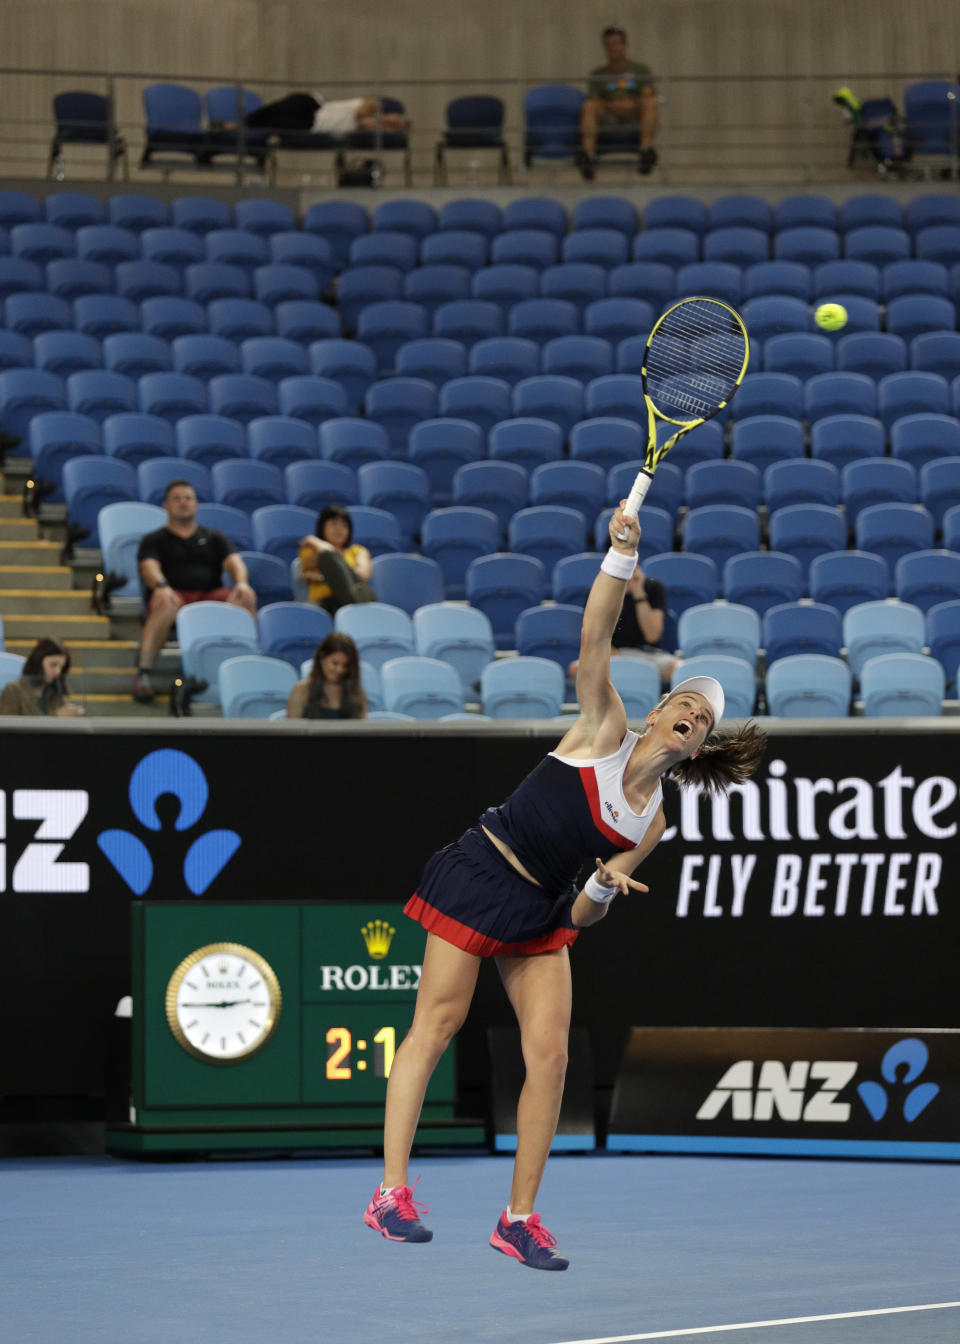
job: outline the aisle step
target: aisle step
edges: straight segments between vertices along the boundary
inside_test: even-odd
[[[59,542],[39,539],[35,538],[24,542],[8,540],[0,540],[0,564],[12,564],[57,565],[62,548]]]
[[[5,588],[0,582],[0,612],[6,621],[8,615],[33,613],[38,616],[53,615],[79,615],[91,612],[91,599],[89,593],[66,586],[60,589],[40,588]]]
[[[31,519],[20,517],[10,517],[0,514],[0,541],[7,541],[25,545],[38,539],[38,525],[35,519]]]
[[[38,614],[35,610],[28,614],[15,613],[8,614],[5,604],[0,603],[4,626],[5,646],[9,651],[12,641],[26,640],[31,648],[38,639],[48,636],[66,643],[73,648],[77,640],[109,640],[111,622],[105,617],[97,616],[89,611],[89,600],[86,601],[87,613],[74,615],[58,613]],[[21,648],[13,648],[17,652],[22,652]]]
[[[73,664],[82,666],[90,673],[123,668],[128,679],[132,678],[135,665],[137,646],[135,641],[124,640],[77,638],[68,636],[69,648]],[[35,640],[27,637],[11,638],[8,633],[4,644],[7,652],[13,652],[25,657],[29,655]],[[10,629],[5,622],[5,631]]]
[[[4,604],[4,594],[2,590],[63,590],[74,591],[72,570],[68,567],[36,565],[11,565],[0,563],[0,609]]]
[[[21,496],[9,493],[0,493],[0,519],[8,520],[14,518],[20,518],[22,514],[22,501]]]

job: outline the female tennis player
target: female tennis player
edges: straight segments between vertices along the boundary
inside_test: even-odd
[[[526,1074],[517,1110],[517,1146],[510,1199],[489,1242],[494,1248],[532,1268],[564,1271],[568,1264],[533,1208],[558,1121],[564,1081],[571,1009],[570,947],[582,929],[604,917],[614,896],[649,890],[631,875],[664,834],[661,777],[671,775],[681,784],[721,791],[755,771],[766,742],[752,723],[727,737],[713,734],[725,707],[721,686],[711,677],[693,677],[675,687],[648,716],[642,734],[628,731],[625,709],[609,678],[611,640],[627,584],[637,565],[638,522],[623,513],[624,500],[610,521],[611,546],[593,583],[584,612],[577,683],[580,715],[559,743],[501,806],[485,810],[477,825],[432,857],[405,912],[424,926],[428,935],[413,1024],[395,1056],[387,1087],[384,1139],[385,1176],[364,1213],[364,1222],[392,1240],[426,1242],[433,1236],[419,1218],[430,1210],[413,1199],[406,1168],[428,1081],[444,1050],[467,1016],[482,958],[493,956],[519,1024]],[[579,892],[576,880],[585,862],[597,865]]]

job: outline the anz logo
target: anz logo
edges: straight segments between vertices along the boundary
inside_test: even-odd
[[[837,1100],[861,1067],[857,1061],[821,1060],[793,1060],[788,1066],[779,1060],[739,1060],[729,1067],[697,1110],[697,1121],[716,1120],[729,1104],[732,1121],[769,1122],[775,1117],[784,1121],[808,1123],[826,1122],[845,1123],[851,1118],[852,1102]],[[907,1123],[913,1123],[940,1092],[938,1083],[922,1082],[903,1094],[902,1088],[913,1084],[928,1064],[928,1047],[918,1038],[906,1038],[891,1046],[884,1055],[880,1072],[887,1086],[869,1079],[858,1084],[855,1091],[871,1118],[878,1123],[888,1114],[892,1097],[900,1093],[898,1112]]]
[[[15,789],[8,794],[0,789],[0,892],[31,893],[84,893],[90,890],[90,864],[60,860],[67,842],[73,840],[90,811],[90,792],[78,789],[51,790]],[[168,831],[161,844],[164,855],[171,849],[169,832],[189,832],[200,823],[209,798],[209,787],[201,767],[188,755],[180,750],[164,749],[149,753],[133,768],[128,791],[131,812],[147,836],[147,842],[132,830],[110,829],[97,835],[97,846],[136,897],[147,893],[155,877],[158,844],[152,854],[148,835]],[[202,895],[227,864],[241,844],[240,836],[232,830],[210,829],[192,838],[177,874],[192,895]],[[8,864],[8,821],[35,823],[33,836],[16,859]],[[158,802],[167,795],[163,820],[158,812]]]

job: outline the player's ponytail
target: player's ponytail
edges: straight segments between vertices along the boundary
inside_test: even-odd
[[[681,762],[668,773],[683,787],[699,787],[707,794],[726,794],[731,785],[742,782],[755,772],[766,749],[767,737],[751,720],[733,734],[710,734],[698,755]]]

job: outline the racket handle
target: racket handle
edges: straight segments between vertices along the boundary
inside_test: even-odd
[[[642,467],[635,479],[623,511],[625,516],[636,518],[640,507],[652,482],[653,474]],[[627,540],[630,533],[624,532],[619,534],[619,540]]]

